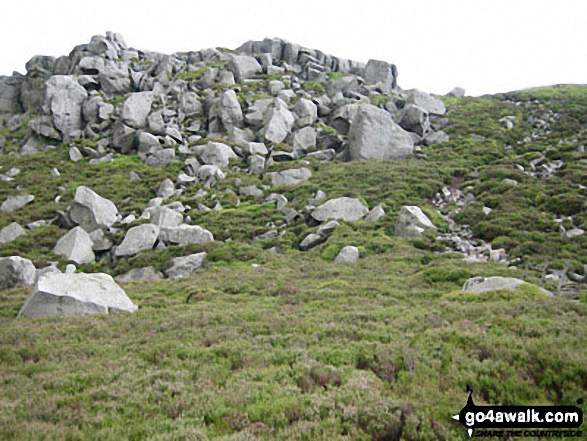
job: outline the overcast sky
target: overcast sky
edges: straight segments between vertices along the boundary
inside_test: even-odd
[[[530,87],[564,83],[587,84],[587,0],[365,0],[361,1],[301,0],[288,1],[270,0],[215,0],[211,1],[185,0],[109,0],[94,2],[63,0],[2,0],[0,75],[9,75],[15,70],[25,74],[25,62],[36,54],[59,56],[68,54],[75,45],[89,42],[91,36],[111,30],[121,33],[130,47],[170,53],[221,46],[235,48],[248,40],[260,40],[266,37],[278,37],[337,56],[365,62],[372,57],[396,64],[399,72],[398,84],[404,88],[415,88],[443,95],[456,86],[461,86],[471,95],[504,92]]]

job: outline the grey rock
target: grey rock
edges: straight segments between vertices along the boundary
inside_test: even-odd
[[[128,297],[122,288],[116,284],[111,276],[102,273],[90,274],[79,273],[75,274],[52,274],[40,279],[36,284],[33,292],[19,313],[23,317],[64,316],[73,316],[91,314],[103,314],[123,312],[133,313],[138,309]]]
[[[75,274],[77,269],[75,265],[73,264],[68,264],[66,265],[65,274]]]
[[[265,120],[265,113],[273,101],[273,99],[259,99],[249,106],[248,111],[245,117],[246,122],[251,125],[257,125],[262,124]]]
[[[21,85],[25,77],[17,76],[0,76],[0,113],[8,113],[10,114],[19,113],[23,110],[20,103],[20,93]]]
[[[130,228],[127,232],[123,241],[116,249],[115,254],[117,256],[131,256],[137,254],[142,251],[152,249],[159,235],[160,230],[158,226],[153,224],[143,224],[138,226]]]
[[[225,179],[226,175],[220,168],[214,165],[204,165],[199,168],[198,172],[198,176],[200,180],[206,183],[210,184],[216,181],[219,181]]]
[[[63,75],[54,75],[49,78],[46,83],[46,95],[44,108],[47,113],[51,112],[54,126],[63,134],[64,139],[76,138],[81,136],[81,131],[83,127],[82,105],[87,96],[87,92],[76,80],[73,76]]]
[[[300,127],[308,126],[316,121],[318,117],[317,112],[317,106],[311,101],[302,97],[301,99],[297,101],[294,107],[294,112],[298,115],[298,119],[296,120],[296,124]]]
[[[93,251],[104,251],[108,250],[113,247],[113,242],[108,238],[104,234],[103,230],[99,229],[91,232],[89,235],[92,242],[93,243],[92,248]]]
[[[257,74],[262,72],[262,66],[258,63],[256,59],[252,57],[244,55],[232,55],[228,66],[229,70],[233,73],[234,77],[237,82],[240,82],[245,79],[251,78]]]
[[[506,178],[504,178],[501,182],[506,185],[511,186],[516,186],[518,185],[518,181],[512,179]]]
[[[247,158],[247,162],[249,169],[248,169],[251,174],[259,174],[263,173],[265,167],[265,163],[266,161],[264,157],[259,155],[252,155]]]
[[[364,77],[365,81],[369,83],[380,83],[383,91],[387,93],[396,87],[397,79],[397,70],[395,66],[384,61],[374,60],[369,60],[365,66]]]
[[[418,206],[403,206],[399,213],[395,228],[395,236],[410,238],[419,237],[425,230],[433,228],[436,229],[436,227]]]
[[[91,232],[97,229],[109,228],[115,223],[118,218],[118,211],[115,204],[111,201],[100,196],[92,190],[84,186],[79,186],[76,190],[73,203],[69,210],[68,215],[71,221],[77,225],[81,226],[86,232]]]
[[[318,160],[319,161],[333,161],[336,155],[336,151],[333,149],[327,149],[325,150],[321,150],[309,153],[307,155],[308,158],[314,158]]]
[[[322,225],[317,229],[316,234],[327,237],[331,236],[335,229],[340,225],[337,221],[333,220]]]
[[[156,193],[158,197],[160,197],[164,199],[167,199],[171,197],[175,194],[175,185],[171,179],[167,178],[161,184],[159,188]]]
[[[449,92],[448,92],[446,96],[451,97],[461,97],[465,96],[465,89],[460,87],[455,87]]]
[[[54,274],[61,274],[62,272],[55,266],[56,262],[54,264],[44,268],[36,270],[35,280],[34,284],[36,284],[41,278]]]
[[[155,207],[150,209],[149,209],[151,214],[150,218],[150,222],[160,228],[179,227],[183,222],[183,218],[182,214],[177,211],[171,209],[166,207]]]
[[[264,137],[269,141],[276,143],[283,142],[292,129],[295,119],[292,113],[288,110],[287,105],[284,101],[278,98],[275,98],[272,104],[267,109],[265,118],[264,133]]]
[[[112,144],[114,148],[124,154],[129,152],[132,149],[135,137],[135,130],[119,121],[119,122],[114,125],[112,140]]]
[[[159,238],[165,242],[174,244],[185,245],[190,243],[201,244],[215,240],[211,232],[199,226],[182,224],[182,225],[175,227],[169,227],[161,228]]]
[[[74,162],[76,162],[83,159],[83,157],[80,151],[76,146],[71,146],[68,152],[70,160]]]
[[[98,80],[104,92],[109,95],[120,95],[125,94],[131,91],[131,80],[128,65],[124,62],[118,62],[107,60],[105,63],[103,71],[98,75]]]
[[[163,279],[164,275],[160,271],[156,271],[152,266],[141,268],[136,268],[131,270],[124,274],[118,276],[113,279],[118,283],[128,283],[138,281],[150,281]]]
[[[165,135],[165,123],[163,119],[162,110],[158,110],[153,112],[147,117],[148,123],[148,127],[149,131],[153,134],[160,135]]]
[[[439,131],[431,133],[430,133],[425,137],[423,141],[424,145],[428,146],[432,146],[442,142],[446,142],[449,141],[449,136],[443,131]]]
[[[150,112],[153,101],[153,92],[136,92],[135,93],[131,93],[124,103],[122,109],[121,117],[123,122],[127,125],[136,129],[146,127],[147,123],[147,118]]]
[[[272,194],[268,196],[265,200],[265,202],[270,203],[276,203],[276,209],[280,211],[282,211],[286,206],[288,202],[288,200],[283,194],[273,193]]]
[[[285,86],[283,82],[278,80],[270,80],[268,86],[270,95],[277,96],[279,92],[285,88]]]
[[[32,262],[28,259],[17,256],[12,256],[10,257],[0,258],[0,290],[2,290],[17,287],[24,287],[33,285],[35,282],[36,269]]]
[[[141,179],[139,175],[135,172],[131,171],[129,174],[129,180],[132,181],[140,181]]]
[[[241,187],[239,189],[239,195],[242,196],[251,196],[255,198],[258,198],[263,196],[263,191],[256,186],[254,185],[249,185],[251,186],[247,186]]]
[[[331,199],[313,211],[311,217],[320,222],[332,219],[342,220],[352,222],[363,218],[370,210],[356,198],[341,197],[339,198]]]
[[[273,187],[282,186],[290,186],[297,185],[311,178],[311,171],[307,168],[299,168],[297,169],[290,169],[279,172],[274,172],[270,173],[272,184]]]
[[[363,159],[376,159],[380,160],[404,158],[413,152],[414,142],[409,134],[393,121],[389,113],[372,105],[361,105],[358,110],[356,116],[351,125],[349,133],[348,148],[349,156],[351,160]]]
[[[264,156],[268,154],[268,150],[264,143],[254,142],[249,142],[244,145],[243,146],[243,152],[247,155],[260,155]]]
[[[159,140],[159,137],[147,132],[141,132],[138,137],[138,148],[139,156],[144,155],[148,153],[152,153],[157,150],[161,149],[161,144]]]
[[[305,154],[309,149],[316,146],[316,129],[312,127],[304,127],[294,132],[291,136],[291,143],[296,154],[297,155]]]
[[[365,220],[369,222],[375,222],[377,221],[384,216],[385,216],[385,212],[382,207],[381,205],[377,205],[365,216]]]
[[[334,260],[334,263],[338,263],[353,262],[359,260],[360,254],[359,249],[354,246],[345,246],[339,253]]]
[[[464,284],[462,290],[466,292],[479,293],[483,293],[488,291],[505,289],[512,290],[525,283],[523,280],[511,277],[491,276],[493,277],[475,277],[467,280]],[[538,288],[543,292],[548,295],[552,296],[552,293],[542,288]]]
[[[183,257],[177,257],[172,260],[173,265],[169,269],[165,271],[166,275],[170,278],[181,278],[189,276],[202,267],[206,258],[207,254],[206,252],[199,253],[190,255]]]
[[[302,251],[306,251],[315,247],[325,242],[328,238],[327,236],[323,236],[313,233],[311,233],[303,239],[298,248]]]
[[[72,261],[78,264],[91,263],[95,261],[95,256],[93,250],[93,242],[87,232],[81,227],[79,226],[72,229],[58,240],[54,248],[53,252],[58,255],[64,256],[68,261]]]
[[[193,91],[189,91],[182,94],[179,104],[179,110],[187,117],[191,117],[199,115],[202,113],[202,105],[197,94]]]
[[[337,108],[332,115],[331,120],[331,126],[336,129],[339,134],[344,135],[348,135],[352,123],[360,107],[360,104],[347,104]]]
[[[406,104],[413,104],[422,108],[431,115],[443,115],[447,112],[444,103],[439,99],[434,97],[427,93],[420,91],[416,89],[412,89],[406,93],[406,99],[405,97]]]
[[[4,201],[0,207],[0,211],[10,213],[18,209],[23,207],[35,199],[33,195],[19,195],[17,196],[10,196]]]
[[[19,237],[26,234],[26,232],[18,222],[13,222],[0,230],[0,244],[3,244],[11,242],[15,240]]]
[[[238,158],[231,147],[225,144],[218,142],[211,142],[207,144],[198,146],[194,149],[199,159],[206,165],[214,165],[220,168],[228,167],[230,159],[234,159]]]
[[[411,104],[407,104],[401,112],[401,118],[399,124],[404,129],[415,133],[422,137],[430,130],[430,123],[428,113],[421,107]]]
[[[209,131],[214,132],[218,132],[229,131],[235,127],[241,127],[243,120],[243,114],[238,99],[234,90],[230,89],[223,92],[219,98],[214,103],[209,113],[210,124]]]

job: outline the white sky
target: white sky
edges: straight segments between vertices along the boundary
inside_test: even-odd
[[[91,36],[110,30],[121,33],[130,47],[169,53],[220,46],[235,48],[248,40],[260,40],[266,37],[278,37],[337,56],[365,62],[371,58],[395,63],[399,72],[398,84],[404,88],[415,88],[443,95],[456,86],[464,87],[469,95],[504,92],[530,87],[563,83],[587,84],[587,0],[365,0],[361,1],[303,0],[206,0],[108,0],[93,2],[65,0],[2,0],[2,18],[0,26],[0,75],[10,75],[13,70],[25,73],[24,64],[34,55],[67,55],[75,45],[89,42]]]

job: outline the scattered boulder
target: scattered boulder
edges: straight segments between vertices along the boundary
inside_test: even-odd
[[[364,217],[370,210],[357,198],[340,197],[342,198],[331,199],[313,211],[311,217],[320,222],[333,219],[351,222],[356,221]]]
[[[95,261],[95,256],[93,250],[93,242],[90,237],[90,236],[82,227],[78,226],[71,230],[59,239],[54,249],[54,253],[65,257],[68,261],[72,261],[79,264],[91,263]]]
[[[365,220],[369,222],[375,222],[377,221],[384,216],[385,216],[385,212],[381,205],[377,205],[365,216]]]
[[[92,274],[76,273],[74,274],[51,274],[39,279],[36,284],[33,292],[19,313],[19,316],[26,317],[63,316],[72,316],[92,314],[103,314],[125,312],[131,313],[139,309],[128,297],[122,288],[116,284],[110,275],[100,273]]]
[[[88,187],[83,186],[79,186],[76,190],[73,203],[68,212],[69,219],[77,225],[81,226],[86,232],[91,232],[97,229],[102,229],[111,227],[118,220],[118,210],[113,202],[100,196]]]
[[[397,86],[397,75],[398,75],[396,66],[383,61],[375,60],[370,59],[366,64],[364,72],[364,78],[367,83],[379,83],[386,94]]]
[[[318,234],[312,233],[303,239],[298,248],[302,251],[306,251],[315,247],[325,242],[328,238],[328,236],[322,236]]]
[[[170,278],[181,278],[189,276],[202,267],[207,255],[206,251],[200,253],[194,254],[183,257],[177,257],[172,259],[173,265],[164,273]]]
[[[21,208],[29,203],[34,200],[34,195],[19,195],[17,196],[10,196],[4,201],[0,207],[0,211],[10,213],[20,208]]]
[[[477,293],[483,293],[488,291],[505,289],[512,290],[525,283],[523,280],[511,277],[491,276],[493,277],[475,277],[467,280],[464,284],[462,290],[466,292]],[[553,295],[550,291],[537,287],[544,293],[551,296]]]
[[[197,225],[191,225],[183,224],[178,226],[162,228],[158,237],[165,242],[174,244],[185,245],[190,243],[201,244],[215,240],[211,232]]]
[[[228,167],[230,159],[238,158],[230,146],[219,142],[211,142],[207,144],[198,146],[195,149],[196,154],[203,163],[207,165],[213,165],[221,168]]]
[[[358,248],[354,246],[345,246],[339,253],[335,259],[334,258],[334,263],[356,262],[360,257],[360,253]]]
[[[15,240],[19,237],[26,234],[26,232],[19,223],[14,222],[0,230],[0,244],[3,244],[11,242]]]
[[[131,256],[137,254],[142,251],[152,249],[159,235],[160,230],[158,226],[153,224],[143,224],[138,226],[133,227],[128,230],[122,243],[116,248],[115,255],[118,256]]]
[[[401,159],[413,153],[414,142],[410,134],[403,129],[392,120],[391,116],[388,112],[373,105],[366,104],[360,106],[350,128],[348,143],[348,149],[350,160],[369,159],[385,160],[388,159]]]
[[[131,270],[124,274],[115,277],[115,281],[118,283],[128,283],[138,281],[146,281],[159,280],[164,278],[164,274],[159,271],[157,271],[151,266],[141,268],[136,268]]]
[[[124,103],[122,109],[122,120],[126,125],[137,129],[142,128],[147,126],[147,118],[150,112],[153,101],[153,92],[134,92],[136,93],[131,93]]]
[[[32,262],[28,259],[17,256],[12,256],[10,257],[0,258],[0,290],[18,287],[32,286],[35,282],[36,270]]]
[[[290,169],[279,172],[272,172],[268,174],[271,176],[272,185],[273,187],[284,186],[290,186],[297,185],[311,178],[311,171],[307,168],[300,168],[298,169]]]
[[[403,206],[399,213],[395,228],[395,235],[401,237],[412,238],[421,236],[424,231],[431,228],[437,229],[436,227],[418,206]]]
[[[434,97],[428,93],[422,92],[416,89],[412,89],[406,93],[406,97],[405,98],[406,104],[412,104],[417,106],[423,109],[431,115],[436,115],[440,116],[446,114],[446,109],[444,103],[439,99]]]

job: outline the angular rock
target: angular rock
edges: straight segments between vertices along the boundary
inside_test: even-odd
[[[308,126],[316,121],[318,117],[317,112],[317,106],[311,101],[302,97],[301,99],[297,101],[294,107],[294,112],[298,115],[298,119],[296,120],[296,124],[300,127]]]
[[[318,235],[327,237],[331,236],[335,229],[340,225],[337,221],[333,220],[322,225],[318,228],[316,232]]]
[[[152,249],[159,235],[160,230],[158,226],[153,224],[143,224],[138,226],[130,228],[127,232],[123,241],[116,249],[115,254],[117,256],[131,256],[139,253],[139,252]]]
[[[167,199],[171,197],[175,194],[175,185],[171,179],[167,178],[162,183],[156,193],[158,197],[160,197],[164,199]]]
[[[242,196],[252,196],[256,198],[262,197],[263,195],[263,191],[256,186],[254,185],[249,185],[251,186],[247,186],[241,187],[239,189],[239,195]]]
[[[443,131],[439,131],[431,133],[430,133],[425,137],[423,141],[424,145],[428,146],[432,146],[442,142],[446,142],[449,141],[449,136]]]
[[[306,251],[315,247],[325,242],[328,238],[328,236],[323,236],[313,233],[311,233],[303,239],[298,248],[302,251]]]
[[[65,257],[68,261],[72,261],[79,264],[91,263],[95,261],[95,256],[93,250],[93,242],[87,232],[81,227],[79,226],[72,229],[58,240],[53,251],[54,253]]]
[[[395,234],[396,236],[409,238],[418,237],[426,230],[432,228],[436,229],[436,227],[418,206],[403,206],[399,213],[395,228]]]
[[[405,98],[406,104],[413,104],[423,109],[431,115],[438,115],[440,116],[446,114],[446,109],[444,103],[439,99],[434,97],[427,93],[420,91],[416,89],[411,89],[413,90],[408,91]]]
[[[349,134],[348,147],[349,156],[351,160],[366,159],[376,159],[381,160],[405,158],[413,152],[414,144],[411,135],[394,122],[388,112],[375,106],[366,104],[360,106],[350,128]]]
[[[303,127],[292,134],[292,144],[294,151],[297,155],[305,154],[309,149],[316,146],[316,129],[312,127]]]
[[[255,58],[249,56],[243,55],[232,55],[228,66],[229,70],[233,73],[234,77],[237,82],[241,82],[242,80],[251,78],[257,74],[262,72],[262,68]]]
[[[215,240],[211,232],[199,226],[182,224],[182,225],[175,227],[170,227],[162,228],[158,237],[165,242],[174,244],[185,245],[190,243],[201,244]]]
[[[311,217],[320,222],[333,219],[351,222],[356,221],[364,217],[370,210],[358,199],[345,197],[341,197],[339,198],[331,199],[313,211]]]
[[[83,157],[80,151],[76,146],[71,146],[68,152],[70,160],[74,162],[76,162],[83,159]]]
[[[180,226],[183,222],[183,215],[176,211],[169,208],[163,207],[155,207],[150,210],[151,215],[150,220],[151,224],[157,225],[161,229],[165,228],[174,227]]]
[[[254,174],[261,174],[264,170],[266,161],[264,157],[259,155],[252,155],[247,158],[247,162],[249,169],[249,173]]]
[[[345,246],[339,253],[334,260],[334,263],[338,263],[353,262],[359,260],[360,254],[359,249],[354,246]]]
[[[267,108],[264,130],[264,136],[267,140],[275,143],[279,143],[285,140],[285,139],[290,132],[295,121],[293,114],[289,111],[285,102],[278,98],[275,98],[271,106]]]
[[[228,167],[230,159],[234,159],[238,158],[231,147],[225,144],[218,142],[211,142],[207,144],[198,146],[195,149],[196,154],[201,161],[202,162],[207,165],[214,165],[220,168]]]
[[[512,290],[525,283],[523,280],[511,277],[491,276],[493,277],[475,277],[467,280],[464,284],[462,290],[466,292],[479,293],[495,290],[501,290],[505,289]],[[552,296],[552,293],[542,288],[538,288],[543,292],[548,295]]]
[[[199,115],[202,113],[202,105],[197,94],[193,91],[189,91],[184,93],[181,97],[179,105],[179,110],[187,117],[191,117]]]
[[[113,242],[108,238],[104,234],[103,230],[99,229],[90,233],[89,236],[93,243],[92,248],[93,251],[104,251],[108,250],[113,247]]]
[[[129,96],[123,104],[121,117],[123,122],[127,125],[136,129],[146,127],[147,123],[147,118],[150,112],[153,101],[153,92],[136,92],[129,95]]]
[[[111,276],[101,273],[91,274],[78,273],[74,274],[51,274],[40,279],[36,284],[33,292],[19,313],[23,317],[64,316],[72,316],[92,314],[103,314],[123,312],[133,313],[138,309],[128,297],[122,288],[116,284]]]
[[[247,155],[261,155],[263,156],[268,154],[268,150],[264,143],[254,142],[247,142],[243,147],[243,152]]]
[[[159,280],[164,278],[164,274],[159,271],[157,271],[151,266],[141,268],[136,268],[131,270],[124,274],[118,276],[113,279],[118,283],[128,283],[138,281],[146,281]]]
[[[209,183],[222,180],[226,177],[226,174],[218,167],[214,165],[204,165],[199,168],[198,172],[198,176],[201,181]]]
[[[9,288],[30,286],[34,284],[35,282],[36,269],[32,262],[28,259],[17,256],[12,256],[10,257],[0,258],[0,290],[9,289]]]
[[[52,114],[53,123],[57,129],[63,134],[64,139],[76,138],[81,136],[81,131],[83,127],[82,105],[87,97],[87,92],[77,81],[74,76],[62,75],[54,75],[47,80],[46,85],[45,111]]]
[[[397,67],[384,61],[374,60],[370,59],[365,66],[364,77],[365,81],[369,83],[380,83],[384,92],[388,92],[395,88],[397,84]]]
[[[26,232],[18,222],[14,222],[0,230],[0,245],[11,242],[17,239],[18,237],[26,234]]]
[[[124,154],[128,152],[132,149],[135,137],[135,130],[119,121],[119,122],[114,125],[112,141],[112,146],[117,150]]]
[[[223,92],[210,111],[210,126],[209,130],[213,132],[218,132],[229,131],[236,127],[241,127],[243,120],[243,115],[241,107],[236,94],[234,90],[230,89]]]
[[[35,199],[33,195],[19,195],[17,196],[10,196],[4,201],[0,207],[0,211],[10,213],[18,209],[23,207]]]
[[[385,212],[383,209],[381,205],[378,205],[372,209],[365,217],[365,220],[369,222],[375,222],[377,221],[384,216],[385,216]]]
[[[430,129],[430,123],[428,113],[422,108],[412,104],[408,104],[403,108],[399,125],[404,129],[415,133],[422,137],[425,136]]]
[[[0,113],[8,113],[13,114],[22,112],[22,108],[20,102],[20,93],[21,85],[24,79],[22,76],[0,76]]]
[[[311,178],[311,171],[307,168],[300,168],[298,169],[290,169],[279,172],[274,172],[270,173],[271,178],[273,187],[284,186],[290,186],[297,185]]]
[[[97,229],[109,228],[115,223],[118,218],[118,210],[113,202],[100,196],[92,190],[84,186],[79,186],[76,190],[74,198],[74,202],[70,208],[68,214],[71,221],[80,226],[87,232],[91,232]]]
[[[201,253],[194,254],[183,257],[177,257],[172,260],[173,265],[169,269],[164,272],[170,278],[180,278],[189,276],[202,267],[207,255],[206,251]]]

